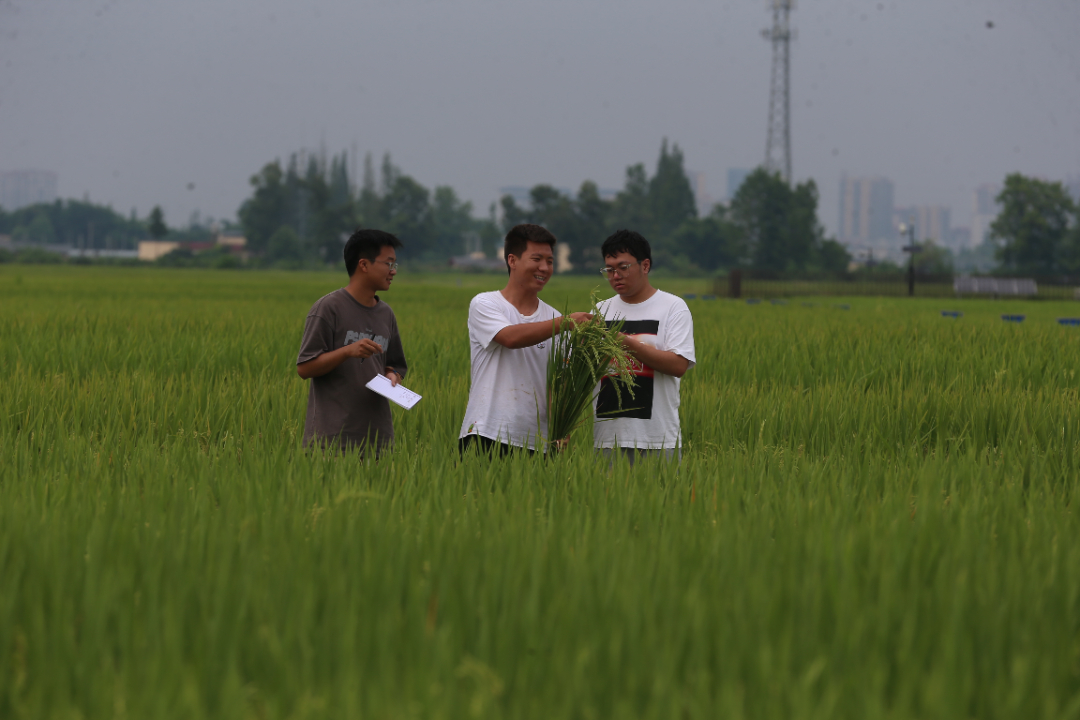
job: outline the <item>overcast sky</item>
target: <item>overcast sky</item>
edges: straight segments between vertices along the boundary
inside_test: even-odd
[[[191,212],[231,218],[249,192],[248,179],[265,163],[303,148],[385,153],[424,185],[451,184],[483,214],[502,186],[547,183],[576,189],[585,178],[618,189],[627,165],[645,161],[652,172],[663,136],[682,147],[688,168],[705,173],[710,194],[723,197],[728,167],[753,167],[764,158],[771,50],[759,31],[770,23],[767,0],[187,0],[0,0],[0,171],[32,168],[56,171],[62,197],[84,197],[143,215],[160,203],[170,224],[185,224]],[[954,225],[968,222],[973,188],[1015,171],[1057,179],[1080,172],[1080,4],[1070,0],[802,0],[791,16],[799,34],[792,47],[793,166],[796,180],[814,178],[821,192],[820,218],[835,233],[840,175],[882,175],[894,180],[897,204],[940,204],[952,207]]]

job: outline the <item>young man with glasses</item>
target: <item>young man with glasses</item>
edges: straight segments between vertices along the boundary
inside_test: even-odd
[[[349,280],[348,285],[319,299],[309,311],[297,361],[297,371],[301,378],[311,379],[303,440],[305,446],[315,443],[324,448],[335,445],[341,450],[352,449],[365,451],[371,446],[376,455],[393,443],[394,433],[388,399],[365,387],[376,375],[383,374],[395,385],[404,378],[407,366],[393,310],[375,293],[388,290],[397,272],[396,250],[402,246],[395,236],[379,230],[358,230],[347,241],[343,253]]]
[[[471,357],[471,379],[468,403],[459,438],[459,447],[462,453],[474,446],[487,453],[506,454],[516,448],[529,452],[545,450],[542,441],[547,436],[547,366],[550,349],[546,341],[559,331],[563,319],[556,310],[539,299],[538,295],[553,274],[555,236],[541,225],[521,224],[510,229],[505,238],[504,257],[509,275],[507,284],[502,290],[482,293],[474,297],[470,304],[468,322]],[[588,321],[593,317],[586,313],[574,313],[565,318],[573,323]]]
[[[619,230],[604,241],[601,250],[606,265],[600,270],[617,295],[600,303],[598,307],[608,323],[623,320],[623,343],[634,359],[634,397],[623,391],[621,410],[617,390],[609,378],[603,378],[597,400],[594,445],[611,458],[621,452],[632,465],[636,459],[652,455],[670,459],[680,455],[682,442],[678,410],[680,402],[680,379],[695,363],[692,317],[686,304],[681,298],[653,287],[650,282],[651,249],[647,240],[636,231]]]

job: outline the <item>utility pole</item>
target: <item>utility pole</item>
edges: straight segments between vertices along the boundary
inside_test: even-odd
[[[908,273],[908,293],[909,297],[914,297],[915,275],[915,269],[914,260],[915,254],[921,252],[923,248],[915,244],[915,227],[914,222],[908,223],[901,222],[899,225],[899,232],[901,236],[907,234],[909,244],[902,247],[902,251],[910,253]]]
[[[791,184],[792,174],[790,123],[790,42],[794,35],[790,25],[789,15],[794,6],[794,0],[771,0],[773,19],[772,27],[762,31],[762,36],[772,42],[772,60],[765,168],[771,172],[778,172],[786,183]]]

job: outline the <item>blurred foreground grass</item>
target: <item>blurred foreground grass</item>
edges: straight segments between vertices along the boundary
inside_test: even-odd
[[[593,457],[586,430],[558,459],[459,460],[454,449],[468,390],[467,305],[473,293],[501,286],[501,276],[400,277],[385,298],[398,314],[411,369],[407,384],[426,397],[412,412],[396,411],[397,451],[379,463],[306,454],[298,447],[307,387],[292,370],[305,313],[315,299],[343,283],[334,275],[0,266],[0,651],[0,718],[692,717],[775,718],[995,718],[1080,716],[1080,528],[1071,506],[1078,479],[1078,329],[1057,326],[1055,316],[1080,314],[1075,304],[875,299],[780,305],[693,301],[699,362],[683,384],[684,463],[608,468]],[[555,307],[580,307],[601,278],[556,279],[543,295]],[[1021,326],[1000,322],[1004,312],[1028,314]],[[963,310],[960,320],[941,319],[939,309]],[[659,285],[701,293],[692,282]]]

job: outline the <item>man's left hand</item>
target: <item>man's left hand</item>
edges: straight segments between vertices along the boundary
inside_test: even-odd
[[[400,375],[395,371],[389,369],[386,373],[386,377],[392,382],[392,386],[396,386],[400,383],[401,379]]]

